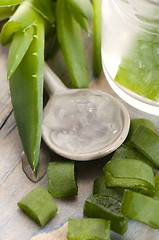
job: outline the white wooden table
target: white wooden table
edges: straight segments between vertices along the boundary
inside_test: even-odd
[[[67,226],[62,224],[66,223],[69,217],[79,218],[83,217],[83,207],[85,199],[92,194],[93,180],[103,174],[103,167],[110,156],[109,157],[89,162],[77,162],[78,196],[70,199],[55,199],[59,209],[57,214],[45,227],[41,228],[35,223],[21,212],[17,206],[17,202],[25,195],[35,187],[40,184],[46,188],[46,175],[39,183],[33,183],[27,178],[22,170],[21,160],[22,148],[16,125],[14,118],[6,76],[7,56],[8,48],[3,48],[0,45],[0,240],[50,240],[66,240],[66,234]],[[111,235],[112,240],[159,240],[159,231],[151,228],[143,224],[130,220],[127,233],[123,236],[117,234],[112,232]],[[57,53],[56,60],[49,61],[55,72],[66,82],[68,75],[61,57],[60,53]],[[139,118],[143,117],[153,120],[159,132],[159,118],[151,115],[145,114],[131,107],[124,103],[129,111],[131,118]],[[118,98],[108,85],[103,74],[102,76],[93,83],[91,87],[97,89],[101,89],[110,93]],[[86,41],[86,51],[88,58],[90,73],[90,77],[93,81],[92,66],[92,47],[91,42]],[[53,231],[58,229],[63,226],[62,233],[57,232],[56,237]],[[52,161],[58,157],[55,153],[51,155]]]

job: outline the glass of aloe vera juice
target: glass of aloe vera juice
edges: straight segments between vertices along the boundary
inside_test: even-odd
[[[117,94],[125,101],[134,107],[151,114],[159,115],[159,0],[103,0],[102,5],[102,62],[105,75],[110,85]]]

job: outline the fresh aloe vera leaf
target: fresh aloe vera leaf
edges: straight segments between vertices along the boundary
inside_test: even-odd
[[[30,164],[36,175],[39,160],[39,156],[41,137],[42,114],[43,90],[43,77],[44,55],[44,21],[38,21],[36,27],[36,33],[30,46],[27,52],[19,65],[16,70],[10,78],[9,82],[10,84],[10,90],[14,113],[19,132],[25,153]]]
[[[69,9],[65,0],[58,0],[57,3],[56,13],[57,29],[58,40],[60,44],[61,48],[65,61],[68,70],[72,81],[75,87],[83,88],[87,88],[88,86],[89,80],[88,69],[85,55],[84,50],[83,42],[82,40],[80,27],[79,25],[73,17]]]
[[[101,8],[102,0],[94,0],[92,1],[93,5],[93,14],[94,12],[93,21],[93,65],[94,73],[95,77],[97,77],[101,74],[102,70],[101,53]]]
[[[68,240],[92,240],[110,240],[110,221],[106,221],[105,219],[85,218],[81,219],[77,219],[69,218],[68,221],[68,229],[67,236]]]
[[[52,197],[42,186],[39,186],[35,188],[25,196],[22,200],[17,203],[18,207],[26,214],[30,217],[42,227],[55,215],[58,209],[56,203]]]
[[[33,39],[34,31],[35,31],[35,27],[33,26],[30,27],[25,30],[22,30],[18,32],[14,35],[10,45],[9,53],[8,58],[8,62],[7,75],[8,79],[9,79],[19,65],[27,51]]]
[[[30,5],[31,6],[40,14],[52,24],[54,23],[55,19],[55,18],[52,5],[52,1],[50,0],[26,0],[26,3],[27,1]]]
[[[0,6],[5,6],[12,5],[16,5],[24,1],[25,0],[0,0]]]
[[[14,7],[12,6],[10,7],[0,7],[0,21],[1,21],[8,18],[12,15],[14,11]]]
[[[80,14],[79,15],[78,11],[71,6],[69,7],[72,14],[75,19],[82,28],[88,33],[90,32],[89,27],[88,20]]]
[[[93,10],[92,5],[90,1],[91,0],[67,0],[68,3],[77,11],[78,11],[79,15],[80,13],[81,15],[89,20],[91,20],[93,17]]]
[[[31,25],[35,24],[37,21],[41,16],[33,9],[24,2],[18,8],[7,23],[6,23],[2,29],[1,34],[1,43],[4,45],[8,44],[11,40],[14,33],[22,29],[24,29]]]

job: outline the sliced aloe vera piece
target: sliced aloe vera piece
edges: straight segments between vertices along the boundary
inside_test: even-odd
[[[132,136],[130,138],[130,142],[141,152],[155,165],[155,167],[159,168],[159,136],[150,129],[145,126],[141,125],[136,129],[136,130]]]
[[[5,6],[12,5],[16,5],[24,1],[25,0],[0,0],[0,6]]]
[[[26,3],[27,1],[29,5],[30,3],[30,7],[31,6],[40,14],[52,24],[54,23],[55,19],[54,13],[52,7],[53,9],[52,5],[52,1],[50,0],[26,0]]]
[[[49,163],[48,169],[47,172],[47,188],[50,194],[54,197],[68,197],[77,195],[77,187],[75,177],[75,165],[74,161],[64,160],[66,161],[58,161]]]
[[[14,35],[10,45],[9,53],[8,58],[8,66],[7,73],[8,79],[9,79],[19,65],[27,51],[33,39],[34,33],[35,31],[35,27],[33,26],[30,27],[25,30],[22,30],[18,32]]]
[[[129,145],[131,144],[129,140],[135,131],[138,127],[138,126],[142,124],[143,125],[150,129],[155,133],[157,133],[157,131],[154,124],[151,120],[139,118],[137,119],[131,119],[130,124],[129,134],[128,135],[124,143]]]
[[[131,147],[133,146],[124,145],[124,144],[120,146],[115,152],[112,158],[111,159],[112,161],[122,159],[134,159],[142,161],[146,163],[152,167],[154,167],[154,164],[140,152],[134,148]]]
[[[77,219],[69,218],[68,221],[68,227],[67,236],[68,240],[89,240],[93,239],[98,240],[110,240],[110,222],[103,219],[87,218],[89,219]]]
[[[145,193],[149,194],[150,195],[154,195],[155,193],[155,187],[154,176],[152,168],[147,164],[144,162],[138,160],[132,159],[121,159],[114,161],[110,161],[106,164],[104,168],[105,180],[107,186],[110,187],[118,187],[135,189],[139,190],[143,189]]]
[[[35,188],[29,193],[20,201],[17,204],[20,209],[31,218],[36,222],[42,227],[56,214],[57,210],[58,210],[55,202],[51,195],[41,186],[39,186]]]
[[[156,34],[151,34],[146,33],[136,35],[134,41],[130,45],[129,50],[128,48],[125,55],[121,57],[121,62],[117,73],[114,80],[121,85],[126,88],[141,96],[157,102],[159,99],[159,83],[158,79],[159,71],[158,67],[159,59],[158,50],[159,46],[158,35]]]
[[[89,20],[93,18],[93,10],[92,5],[90,1],[91,0],[68,0],[68,3],[80,14],[84,17],[88,19]]]
[[[58,0],[57,3],[56,11],[57,31],[58,38],[61,48],[65,61],[68,70],[72,81],[75,87],[83,88],[88,87],[89,80],[88,69],[85,55],[84,50],[83,42],[82,40],[80,27],[72,15],[69,9],[65,0]]]
[[[14,11],[14,7],[12,6],[10,7],[0,7],[0,21],[1,21],[8,18],[12,15]]]
[[[4,45],[8,44],[11,40],[14,33],[22,29],[24,29],[28,27],[29,26],[36,24],[36,23],[41,16],[33,9],[24,2],[18,8],[7,23],[6,23],[2,29],[1,34],[1,43]]]
[[[96,194],[109,195],[115,197],[120,200],[122,200],[124,192],[124,189],[120,188],[115,188],[107,187],[105,183],[105,178],[104,176],[102,177],[95,179],[93,187],[93,192],[94,196]]]
[[[126,231],[127,229],[127,225],[128,221],[126,217],[123,216],[120,212],[121,201],[118,199],[112,196],[108,195],[101,195],[97,194],[87,198],[84,205],[84,215],[88,217],[95,218],[100,218],[108,220],[110,220],[110,226],[111,230],[123,235]]]
[[[30,46],[26,54],[14,73],[12,75],[9,81],[10,85],[10,90],[14,113],[19,132],[25,153],[30,164],[36,175],[39,160],[39,156],[41,137],[42,114],[43,90],[43,83],[44,49],[44,21],[38,21],[36,28],[36,33]]]

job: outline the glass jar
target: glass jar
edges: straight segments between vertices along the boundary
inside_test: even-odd
[[[102,62],[104,71],[107,79],[110,85],[117,94],[125,101],[131,105],[143,111],[157,115],[159,115],[159,0],[103,0],[102,5]]]

